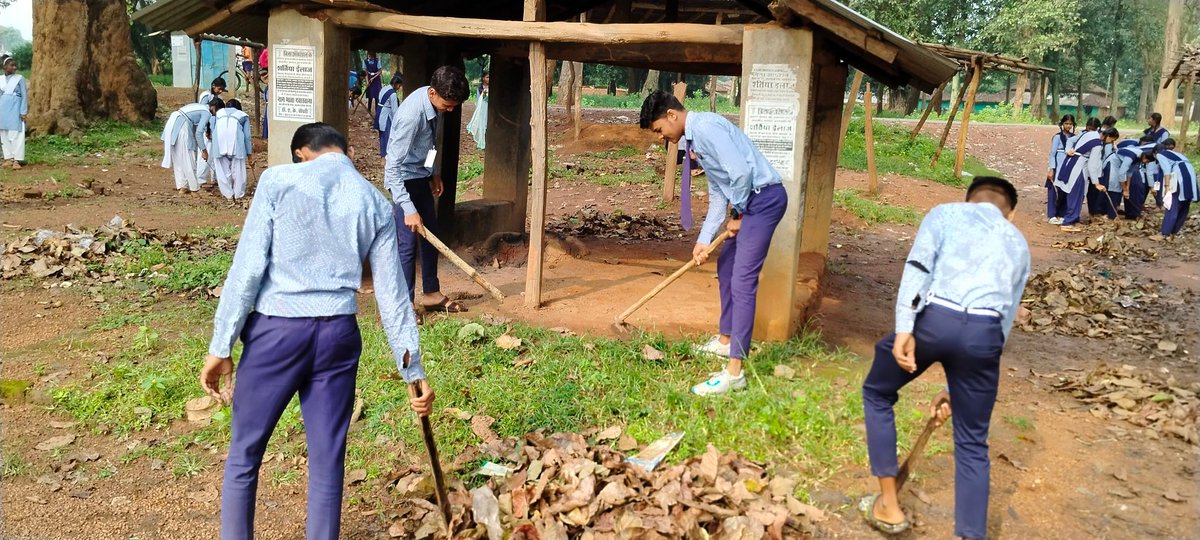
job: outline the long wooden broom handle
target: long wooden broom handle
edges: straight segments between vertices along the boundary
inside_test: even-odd
[[[456,266],[466,273],[470,278],[486,290],[498,301],[504,301],[504,296],[500,291],[484,278],[472,267],[455,253],[439,239],[423,226],[420,226],[420,234],[441,253]]]
[[[685,273],[697,264],[693,258],[672,274],[666,278],[648,293],[614,319],[616,324],[623,324],[626,319],[650,300]],[[726,231],[716,237],[712,243],[707,247],[705,253],[709,255],[714,251],[726,240],[732,235]]]

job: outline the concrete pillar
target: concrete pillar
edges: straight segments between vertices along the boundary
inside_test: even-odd
[[[528,59],[493,56],[490,71],[490,97],[487,124],[483,187],[483,198],[489,201],[510,203],[499,210],[493,232],[505,231],[524,232],[527,213],[529,173],[531,165],[530,142],[530,85]]]
[[[269,165],[291,163],[290,143],[296,129],[306,123],[319,121],[331,124],[344,133],[348,132],[348,82],[350,48],[348,31],[331,23],[306,16],[294,10],[281,7],[272,10],[268,22],[268,45],[270,49],[271,86],[270,90],[268,160]]]
[[[788,209],[776,230],[760,279],[755,326],[755,339],[784,340],[791,338],[803,323],[806,308],[814,299],[828,237],[842,98],[846,77],[846,68],[837,64],[828,53],[814,51],[816,38],[810,30],[785,28],[770,24],[745,26],[743,54],[741,127],[781,174],[788,197]]]

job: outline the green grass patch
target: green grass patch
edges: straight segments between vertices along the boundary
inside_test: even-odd
[[[85,192],[81,189],[75,186],[67,185],[55,191],[43,194],[44,199],[48,201],[52,201],[56,199],[65,199],[76,198],[85,196]]]
[[[1031,431],[1035,429],[1035,425],[1033,421],[1027,417],[1017,416],[1005,416],[1004,421],[1019,431]]]
[[[206,256],[196,256],[186,252],[167,250],[163,245],[149,242],[144,239],[126,241],[118,250],[127,257],[124,272],[148,277],[151,283],[173,291],[188,291],[200,288],[212,289],[222,284],[233,259],[233,252],[224,251]]]
[[[3,451],[0,455],[0,478],[9,479],[18,477],[28,472],[32,465],[20,454],[10,448]]]
[[[639,110],[645,98],[642,94],[634,93],[623,96],[600,94],[596,95],[586,94],[581,97],[581,103],[584,108],[597,108]],[[709,111],[711,107],[710,98],[697,89],[685,99],[684,106],[688,111]],[[740,111],[740,107],[722,95],[718,95],[715,113],[737,115]],[[549,104],[558,104],[557,94],[550,95]]]
[[[921,213],[908,207],[889,205],[867,197],[860,190],[852,189],[840,189],[835,191],[834,200],[836,204],[871,225],[882,223],[919,224],[922,217]]]
[[[950,144],[944,149],[936,167],[930,165],[937,149],[937,139],[920,133],[916,139],[910,139],[911,128],[875,122],[873,132],[875,144],[875,158],[877,171],[882,174],[899,174],[916,178],[930,180],[956,187],[965,187],[969,185],[971,176],[1001,175],[969,155],[964,158],[964,176],[957,178],[954,174],[955,148]],[[841,167],[857,170],[867,170],[867,159],[865,145],[864,118],[851,119],[839,163]]]
[[[173,85],[173,74],[169,73],[162,74],[147,74],[152,84],[156,87],[169,87]]]
[[[215,239],[220,238],[231,239],[240,234],[242,228],[237,225],[223,225],[212,227],[196,227],[191,229],[188,234],[196,238]]]
[[[58,135],[51,135],[30,139],[27,144],[27,160],[33,164],[56,165],[63,162],[65,158],[78,158],[92,154],[106,152],[124,148],[138,142],[157,141],[163,126],[159,121],[144,125],[135,125],[110,121],[95,124],[87,128],[81,136],[75,138]]]
[[[459,165],[458,176],[458,181],[470,181],[483,175],[484,165],[480,157],[476,155],[471,155]]]

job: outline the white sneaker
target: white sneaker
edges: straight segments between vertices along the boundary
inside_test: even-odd
[[[691,387],[694,394],[703,396],[724,394],[732,391],[736,391],[745,389],[747,385],[744,374],[734,377],[724,370],[722,370],[711,377],[706,381]]]
[[[692,351],[696,354],[705,354],[728,358],[730,356],[731,344],[722,344],[718,336],[713,336],[711,339],[702,345],[693,346]]]
[[[1063,222],[1063,218],[1059,217],[1048,218],[1048,223],[1054,225],[1061,225]]]

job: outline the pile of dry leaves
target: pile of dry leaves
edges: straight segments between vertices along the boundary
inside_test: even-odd
[[[1102,366],[1089,373],[1080,371],[1051,375],[1058,380],[1052,385],[1055,389],[1070,393],[1082,402],[1093,404],[1089,412],[1100,418],[1116,418],[1125,420],[1137,426],[1172,435],[1192,444],[1200,444],[1200,400],[1196,397],[1200,389],[1200,383],[1193,383],[1190,389],[1183,387],[1173,376],[1165,378],[1148,371],[1139,372],[1132,366],[1115,367]]]
[[[1,279],[11,279],[26,275],[41,279],[57,276],[75,279],[87,278],[110,281],[125,267],[119,263],[124,256],[118,251],[126,241],[142,240],[149,244],[160,245],[169,250],[184,251],[200,256],[208,256],[218,251],[232,249],[232,241],[224,238],[198,238],[174,233],[160,234],[154,231],[139,228],[116,215],[110,222],[94,230],[83,229],[68,224],[63,231],[43,229],[9,242],[4,250]]]
[[[1180,350],[1179,341],[1188,334],[1186,327],[1187,315],[1182,312],[1183,306],[1194,300],[1194,292],[1169,290],[1160,283],[1106,268],[1094,262],[1083,262],[1070,267],[1046,270],[1031,277],[1026,286],[1022,305],[1031,311],[1031,316],[1020,325],[1024,331],[1101,338],[1111,338],[1130,342],[1136,349],[1170,355]]]
[[[1053,247],[1093,254],[1101,255],[1117,261],[1126,261],[1132,259],[1147,261],[1158,260],[1158,251],[1143,246],[1135,237],[1145,235],[1129,234],[1129,231],[1145,232],[1150,230],[1143,221],[1129,222],[1118,221],[1107,225],[1105,231],[1096,235],[1094,230],[1084,238],[1068,241],[1059,241],[1054,243]]]
[[[519,441],[493,439],[483,451],[496,456],[498,463],[487,463],[481,472],[490,476],[484,484],[470,492],[457,481],[448,496],[452,511],[451,529],[455,538],[564,540],[568,538],[601,539],[632,538],[728,538],[732,539],[793,538],[811,535],[814,522],[824,519],[823,511],[794,499],[795,479],[769,476],[761,466],[733,453],[722,454],[710,445],[706,453],[673,466],[648,471],[641,466],[628,462],[626,456],[604,443],[622,438],[620,428],[611,428],[596,435],[590,445],[580,433],[558,433],[547,436],[534,432]],[[434,501],[432,480],[416,467],[388,477],[390,536],[400,538],[442,537],[442,516]]]
[[[595,207],[587,206],[570,215],[559,219],[549,224],[548,230],[569,236],[611,238],[627,241],[640,240],[658,240],[682,238],[683,230],[675,218],[666,218],[641,214],[632,215],[616,212],[602,215]]]

